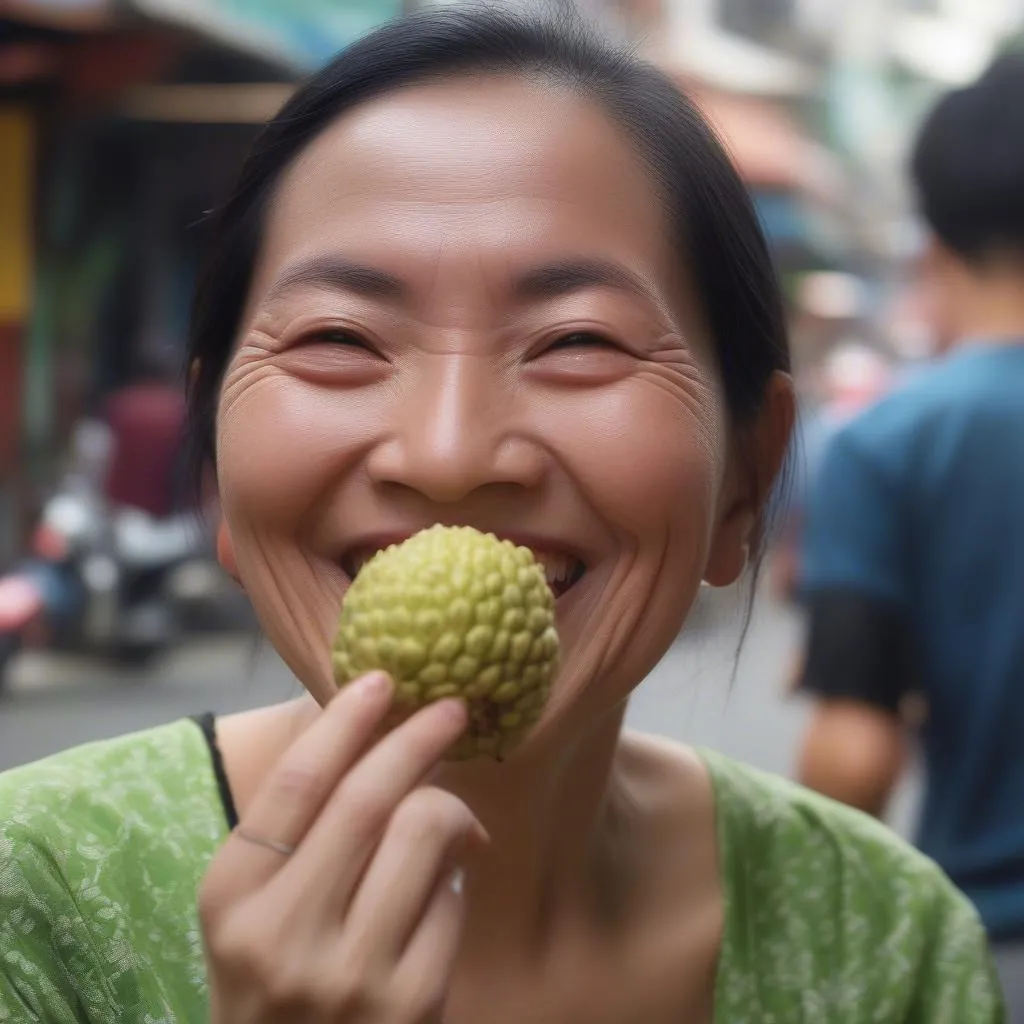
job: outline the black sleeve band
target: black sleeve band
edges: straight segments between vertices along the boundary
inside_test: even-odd
[[[889,603],[856,592],[843,590],[822,590],[807,595],[806,604],[809,614],[809,633],[806,659],[798,690],[820,696],[858,700],[896,713],[904,696],[916,688],[915,659],[911,632],[904,613]]]

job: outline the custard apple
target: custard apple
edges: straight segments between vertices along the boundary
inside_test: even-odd
[[[373,669],[385,670],[395,682],[394,703],[388,725],[393,726],[427,703],[447,697],[461,697],[468,705],[470,725],[447,756],[456,761],[484,755],[501,760],[539,718],[558,667],[559,642],[555,626],[554,596],[532,551],[468,527],[436,526],[426,529],[402,543],[378,552],[359,570],[344,599],[332,657],[335,680],[341,687]]]

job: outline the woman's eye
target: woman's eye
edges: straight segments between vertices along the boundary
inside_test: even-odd
[[[617,347],[612,341],[601,335],[592,332],[578,331],[565,335],[554,342],[547,351],[555,351],[579,348],[613,348]]]
[[[364,349],[369,351],[373,350],[371,345],[359,335],[351,331],[332,329],[317,332],[308,339],[314,342],[332,345]]]

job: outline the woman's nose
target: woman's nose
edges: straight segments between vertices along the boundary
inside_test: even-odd
[[[439,355],[428,373],[423,373],[409,389],[400,389],[391,412],[393,426],[368,459],[368,469],[375,482],[406,486],[438,504],[453,504],[490,485],[536,486],[543,478],[545,461],[542,447],[517,428],[514,392],[487,361],[472,355]]]

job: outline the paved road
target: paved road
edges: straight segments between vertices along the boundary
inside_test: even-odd
[[[115,735],[207,709],[223,713],[290,699],[301,690],[269,646],[236,637],[197,640],[166,658],[154,672],[118,674],[107,667],[69,659],[28,655],[14,667],[9,690],[0,700],[0,770],[81,742]],[[629,715],[632,726],[716,749],[773,772],[789,775],[806,711],[800,702],[781,698],[785,675],[800,637],[801,624],[795,613],[766,599],[759,601],[738,661],[737,648],[742,611],[739,594],[715,591],[699,603],[682,636],[636,694]],[[896,802],[892,818],[894,826],[905,832],[917,790],[912,781]]]

